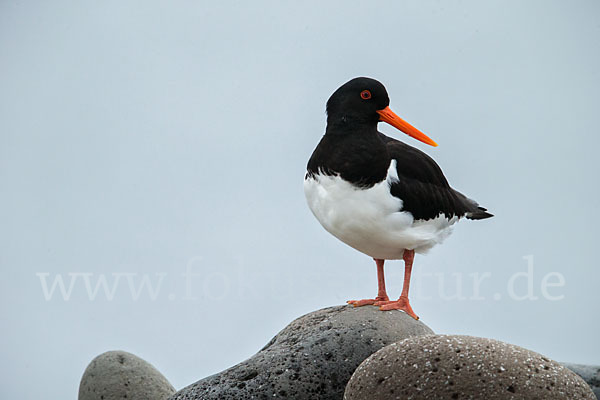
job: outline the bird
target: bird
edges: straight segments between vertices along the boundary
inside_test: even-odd
[[[386,88],[377,80],[366,77],[357,77],[344,84],[333,93],[326,103],[327,124],[324,134],[309,159],[304,180],[304,193],[310,209],[323,228],[342,242],[374,259],[377,270],[378,291],[376,297],[346,302],[357,307],[368,305],[379,306],[380,310],[401,310],[417,320],[408,298],[411,274],[415,253],[423,254],[442,241],[451,233],[454,224],[461,219],[479,220],[493,217],[486,208],[451,187],[437,163],[425,153],[399,140],[387,136],[377,130],[378,122],[385,122],[411,137],[436,148],[437,143],[394,113],[389,107],[390,101]],[[403,260],[405,266],[403,287],[399,300],[390,300],[385,289],[384,264],[385,260]]]

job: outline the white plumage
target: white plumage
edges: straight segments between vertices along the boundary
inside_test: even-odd
[[[343,242],[361,252],[377,259],[402,259],[405,248],[419,253],[425,253],[436,244],[441,243],[451,232],[453,224],[458,220],[458,216],[448,219],[443,214],[431,220],[414,220],[411,213],[402,211],[402,200],[390,194],[390,185],[397,180],[396,161],[392,160],[387,173],[387,179],[368,188],[364,189],[355,186],[336,175],[331,176],[320,173],[313,176],[307,176],[304,182],[304,190],[309,207],[317,219],[326,230]]]

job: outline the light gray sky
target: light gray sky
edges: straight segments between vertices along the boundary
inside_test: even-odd
[[[423,321],[438,333],[458,333],[495,338],[535,350],[560,361],[600,364],[597,242],[599,225],[598,132],[600,101],[600,4],[596,1],[502,1],[276,2],[152,2],[3,1],[0,5],[0,309],[2,328],[0,355],[0,398],[74,398],[85,366],[99,353],[117,348],[130,351],[154,364],[178,389],[249,357],[294,318],[317,309],[376,294],[375,264],[369,258],[342,244],[323,230],[305,205],[302,183],[306,162],[324,131],[326,98],[340,85],[354,76],[372,76],[387,85],[393,110],[441,144],[438,148],[429,148],[384,125],[380,129],[428,152],[442,167],[452,185],[490,209],[497,217],[487,221],[458,223],[453,235],[441,246],[416,259],[411,305]],[[386,272],[391,296],[400,295],[403,263],[391,262]],[[43,291],[62,278],[71,296]],[[103,277],[114,292],[89,294]],[[136,290],[145,277],[155,290],[155,297],[144,287],[135,301]]]

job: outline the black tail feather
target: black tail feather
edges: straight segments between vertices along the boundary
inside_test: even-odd
[[[489,213],[488,213],[486,208],[480,207],[478,206],[476,211],[472,211],[467,213],[466,216],[468,219],[477,220],[489,218],[494,216],[493,214]]]

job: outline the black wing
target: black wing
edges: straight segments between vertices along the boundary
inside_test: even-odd
[[[381,134],[381,138],[385,142],[389,155],[396,160],[396,165],[399,181],[391,184],[391,194],[403,200],[403,210],[411,213],[415,220],[428,220],[443,214],[448,218],[456,217],[466,217],[470,219],[479,219],[490,218],[492,214],[487,213],[485,208],[480,207],[475,201],[468,198],[459,192],[451,188],[437,163],[425,153],[404,143]]]

